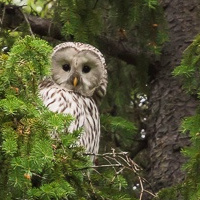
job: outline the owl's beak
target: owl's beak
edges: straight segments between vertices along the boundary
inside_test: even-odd
[[[73,82],[74,87],[76,87],[78,83],[78,78],[76,77],[74,77]]]

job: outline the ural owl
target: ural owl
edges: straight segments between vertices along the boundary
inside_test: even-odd
[[[52,56],[52,73],[51,77],[46,79],[40,83],[39,88],[41,97],[45,106],[54,112],[66,114],[70,114],[76,118],[69,127],[68,132],[72,132],[79,128],[83,128],[83,132],[80,137],[78,144],[85,147],[86,151],[94,154],[98,153],[100,136],[100,123],[99,114],[97,106],[100,102],[102,98],[106,93],[107,81],[107,73],[105,60],[100,51],[91,45],[80,43],[67,42],[56,46],[54,49]]]

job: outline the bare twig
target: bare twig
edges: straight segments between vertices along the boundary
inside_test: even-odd
[[[31,172],[32,174],[33,175],[45,180],[46,178],[45,177],[35,173]]]
[[[28,26],[29,31],[32,36],[35,37],[35,36],[33,32],[29,21],[26,15],[27,14],[23,14],[25,13],[20,10],[22,9],[19,9],[22,14],[23,15],[26,22]]]
[[[5,8],[4,6],[2,13],[2,18],[0,20],[1,25],[3,25],[3,23],[5,15]]]
[[[90,169],[101,168],[105,168],[109,167],[107,168],[112,167],[112,168],[115,167],[123,167],[123,165],[119,164],[107,164],[109,165],[105,165],[93,166],[85,167],[78,170],[85,170]]]
[[[111,152],[107,153],[100,154],[90,153],[84,153],[84,155],[93,155],[99,157],[103,157],[109,155],[113,156],[113,153],[109,153]],[[115,155],[126,155],[129,153],[127,152],[117,152],[119,153],[115,153]]]
[[[143,184],[140,176],[138,176],[138,177],[140,184],[141,189],[140,196],[140,200],[142,200],[142,198],[144,190]]]
[[[87,167],[80,170],[93,168],[95,172],[101,175],[101,173],[96,169],[101,168],[112,168],[114,172],[114,175],[112,179],[111,178],[111,183],[113,183],[116,178],[119,180],[119,176],[121,174],[126,170],[133,172],[133,175],[138,178],[139,182],[140,188],[139,200],[144,200],[144,193],[148,193],[150,195],[154,197],[157,195],[152,192],[145,189],[144,184],[146,184],[150,185],[150,183],[144,178],[140,175],[140,173],[142,170],[142,168],[135,162],[129,157],[127,152],[116,152],[116,150],[112,148],[112,152],[100,154],[88,153],[84,154],[87,155],[94,155],[95,157],[99,157],[101,158],[109,164],[104,164],[96,166]],[[119,190],[121,190],[121,186],[120,181],[119,182]]]

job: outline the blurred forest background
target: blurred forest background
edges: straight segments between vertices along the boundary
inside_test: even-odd
[[[199,105],[200,83],[200,12],[200,2],[196,0],[187,1],[169,0],[59,0],[0,0],[0,7],[0,118],[0,196],[7,200],[18,199],[107,199],[125,200],[132,199],[147,200],[151,199],[168,200],[196,200],[200,198],[200,122]],[[107,94],[100,108],[102,133],[100,145],[99,163],[92,167],[88,158],[79,153],[83,151],[80,147],[70,148],[79,135],[79,131],[67,136],[62,134],[63,128],[69,125],[72,120],[71,116],[64,116],[51,113],[43,107],[37,96],[37,87],[41,78],[48,75],[50,70],[49,57],[54,46],[65,41],[75,41],[92,44],[104,54],[107,63],[109,80]],[[49,136],[49,131],[57,131],[60,135],[60,141],[53,141]],[[90,172],[89,177],[87,172],[88,168]]]

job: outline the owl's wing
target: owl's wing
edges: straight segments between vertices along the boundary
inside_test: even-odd
[[[104,72],[103,77],[100,84],[96,89],[92,97],[96,103],[98,107],[100,105],[103,98],[106,94],[107,84],[108,83],[107,78],[107,72],[105,69]]]
[[[81,146],[85,146],[86,150],[86,152],[95,153],[95,154],[98,153],[100,137],[100,124],[99,113],[96,104],[92,98],[86,98],[82,96],[84,115],[84,127],[83,125],[84,131],[80,138],[80,144]]]

